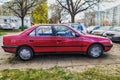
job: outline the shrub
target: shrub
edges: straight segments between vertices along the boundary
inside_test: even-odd
[[[20,26],[19,29],[22,29],[23,27],[23,30],[27,29],[29,27],[25,25],[24,26]]]

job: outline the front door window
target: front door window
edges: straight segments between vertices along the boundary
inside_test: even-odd
[[[75,35],[75,33],[71,30],[68,28],[64,26],[55,26],[54,29],[55,27],[55,32],[56,36],[71,37],[74,37]]]

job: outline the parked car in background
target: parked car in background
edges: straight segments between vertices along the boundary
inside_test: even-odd
[[[91,26],[87,28],[87,31],[90,35],[94,29],[95,30],[96,30],[100,28],[102,26]]]
[[[120,27],[112,27],[114,28],[110,28],[112,29],[103,33],[103,36],[106,37],[110,38],[112,41],[116,41],[120,42]]]
[[[86,34],[87,33],[87,29],[86,28],[83,24],[75,23],[70,23],[67,25],[77,30],[82,33]]]
[[[91,57],[96,58],[100,57],[103,53],[105,51],[109,51],[112,47],[112,43],[110,39],[103,37],[96,36],[87,34],[80,33],[80,32],[74,29],[73,28],[66,25],[60,24],[49,24],[47,25],[40,25],[32,26],[32,27],[27,29],[20,34],[19,35],[5,36],[3,38],[3,44],[2,49],[3,47],[4,51],[14,53],[18,56],[19,56],[20,59],[25,60],[30,60],[35,54],[49,52],[81,52],[86,54]]]
[[[19,29],[19,27],[16,23],[12,22],[11,21],[10,26],[14,28],[12,29]]]
[[[8,23],[3,23],[1,24],[0,25],[0,29],[14,29],[14,27],[13,27]]]
[[[93,30],[91,34],[96,35],[102,36],[104,32],[105,32],[111,29],[113,27],[109,26],[102,26],[104,27],[100,27],[99,29],[95,30]]]

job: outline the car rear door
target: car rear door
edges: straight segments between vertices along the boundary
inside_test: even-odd
[[[29,34],[29,44],[34,48],[35,52],[55,52],[56,43],[55,42],[56,40],[54,34],[53,36],[53,32],[51,26],[42,25],[42,26],[37,27],[36,29]]]
[[[80,37],[76,37],[75,35],[76,33],[67,27],[65,26],[54,26],[54,31],[56,36],[55,40],[56,38],[56,47],[57,45],[56,50],[58,52],[64,52],[67,51],[65,52],[74,51],[81,51],[82,47],[82,39]]]

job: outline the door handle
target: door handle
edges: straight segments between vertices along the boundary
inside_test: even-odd
[[[29,40],[29,42],[34,42],[34,40]]]
[[[61,42],[61,40],[57,40],[57,42]]]

